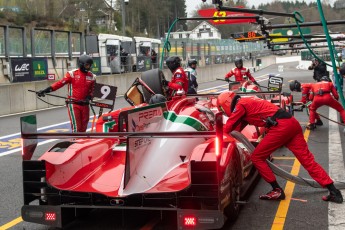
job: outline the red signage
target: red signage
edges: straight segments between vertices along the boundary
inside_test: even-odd
[[[257,16],[257,15],[249,13],[236,12],[218,11],[218,10],[214,8],[210,8],[208,9],[202,9],[198,10],[198,14],[202,17],[240,17],[247,16],[245,17],[251,16],[249,17]],[[232,24],[251,23],[255,23],[256,21],[256,19],[219,19],[215,20],[209,20],[212,24],[216,25],[225,24]]]

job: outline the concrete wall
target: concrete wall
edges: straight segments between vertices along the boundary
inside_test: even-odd
[[[0,103],[1,107],[0,111],[0,115],[8,115],[16,113],[27,112],[45,108],[54,107],[43,102],[37,98],[35,93],[27,91],[30,90],[37,91],[46,88],[54,82],[46,80],[42,81],[22,83],[0,84]],[[97,82],[103,84],[114,85],[118,87],[117,95],[123,95],[136,78],[140,77],[141,73],[135,72],[133,73],[106,75],[102,75],[97,78]],[[224,78],[224,75],[232,68],[234,68],[234,64],[215,64],[202,67],[198,67],[197,71],[198,73],[198,82],[201,83],[215,80],[217,78]],[[255,69],[264,68],[276,63],[276,56],[267,56],[265,57],[261,57],[262,61],[262,66]],[[49,96],[41,98],[54,105],[64,105],[64,100],[62,99]],[[64,87],[54,92],[55,95],[63,96],[67,96],[67,87]],[[168,70],[164,70],[164,74],[167,79],[171,79],[171,72]],[[243,66],[252,67],[252,61],[246,61]]]

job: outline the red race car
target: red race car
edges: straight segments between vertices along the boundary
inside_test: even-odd
[[[152,94],[165,94],[166,90],[162,84],[164,77],[162,70],[155,69],[143,73],[141,79],[137,79],[124,96],[132,106],[103,114],[97,121],[95,133],[37,133],[36,120],[35,116],[21,117],[23,145],[23,179],[24,205],[22,209],[22,217],[25,221],[57,227],[62,227],[77,216],[80,211],[86,208],[99,209],[131,209],[167,211],[176,213],[177,229],[193,228],[202,229],[212,229],[221,228],[227,219],[235,220],[239,213],[241,200],[247,195],[248,188],[252,185],[258,175],[250,160],[250,151],[247,145],[255,144],[264,131],[261,127],[248,126],[238,135],[242,141],[238,141],[233,137],[222,132],[223,116],[218,110],[216,104],[217,95],[208,94],[195,96],[179,95],[166,102],[148,104]],[[64,139],[39,156],[37,160],[31,160],[38,139]],[[284,106],[290,102],[290,98],[275,92],[269,92],[270,100]]]

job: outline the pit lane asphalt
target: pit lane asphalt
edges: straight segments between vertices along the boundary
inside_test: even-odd
[[[269,191],[271,187],[261,179],[252,192],[246,203],[242,208],[238,220],[234,223],[227,223],[222,229],[328,229],[337,220],[337,225],[330,229],[345,229],[345,215],[337,215],[334,210],[341,210],[345,205],[329,204],[321,200],[321,196],[328,193],[324,190],[297,185],[292,188],[292,198],[283,204],[279,202],[258,200],[258,196]],[[54,229],[45,226],[22,222],[20,218],[20,209],[23,203],[21,161],[20,150],[0,157],[0,174],[1,178],[0,189],[0,230],[9,229]],[[121,225],[122,213],[110,211],[96,211],[86,218],[74,222],[66,229],[175,229],[168,218],[161,223],[156,217],[147,219],[140,213],[136,213],[126,216],[126,225]],[[310,149],[314,154],[317,161],[329,172],[329,155],[333,156],[332,147],[336,146],[341,154],[336,160],[344,167],[342,158],[344,149],[341,143],[345,140],[343,135],[340,131],[340,140],[329,139],[329,132],[330,126],[327,120],[323,119],[324,125],[306,135]],[[297,63],[284,63],[284,72],[278,72],[277,64],[252,74],[258,79],[264,79],[264,75],[271,73],[279,73],[284,79],[283,91],[288,92],[288,80],[297,79],[302,82],[312,82],[312,71],[296,70]],[[20,115],[14,115],[0,118],[1,127],[0,132],[0,152],[9,151],[11,147],[10,142],[15,143],[16,135],[7,137],[20,131],[19,120]],[[34,112],[37,116],[38,128],[50,125],[68,122],[67,110],[62,107],[56,109]],[[275,158],[274,163],[287,171],[296,170],[293,155],[283,147],[274,153]],[[221,86],[219,90],[225,90],[224,81],[214,81],[200,84],[199,90]],[[306,113],[295,112],[295,116],[304,128],[308,119]],[[128,105],[121,96],[114,104],[117,109]],[[282,179],[278,178],[280,185],[286,189],[291,189],[291,185]],[[329,110],[326,106],[317,110],[328,117]],[[310,178],[302,166],[297,175]],[[37,153],[46,150],[51,144],[38,146]],[[301,93],[293,93],[295,101],[299,100]],[[268,85],[266,80],[258,80],[261,85]],[[345,171],[337,171],[336,174],[344,175]],[[329,215],[334,216],[335,220],[329,221]],[[335,132],[339,132],[339,125],[335,126]],[[330,214],[328,210],[336,207]]]

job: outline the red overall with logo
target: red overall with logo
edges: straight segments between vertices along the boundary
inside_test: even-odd
[[[278,124],[267,128],[267,133],[263,139],[254,150],[251,156],[251,160],[265,181],[269,183],[276,181],[276,178],[271,169],[266,162],[266,159],[276,150],[281,147],[285,146],[292,152],[314,180],[318,182],[321,186],[325,187],[333,182],[326,172],[315,160],[313,155],[310,151],[306,142],[299,122],[293,117],[293,116],[286,118],[277,118],[276,120]],[[260,127],[266,127],[266,119],[276,114],[279,108],[275,105],[265,100],[254,97],[240,98],[235,107],[235,108],[224,127],[224,132],[229,133],[233,130],[240,130],[247,124],[254,125]]]
[[[188,91],[188,79],[186,74],[182,67],[178,67],[174,72],[171,80],[168,85],[169,89],[169,93],[168,93],[170,97],[174,96],[175,92],[182,89],[187,93]]]
[[[339,96],[332,82],[324,81],[320,81],[322,82],[312,83],[311,86],[311,91],[309,99],[312,100],[312,103],[309,108],[310,108],[310,115],[309,119],[310,123],[314,123],[317,115],[316,110],[320,107],[324,105],[326,105],[338,111],[343,121],[345,122],[345,110],[337,100],[339,99]]]
[[[235,76],[235,81],[241,82],[245,81],[244,76],[248,78],[248,80],[251,80],[252,82],[256,82],[254,78],[251,74],[248,68],[244,67],[240,68],[234,68],[229,72],[225,75],[225,78],[229,78],[233,76]]]
[[[64,78],[59,81],[55,83],[51,86],[54,91],[62,87],[68,83],[68,93],[67,97],[80,101],[81,102],[71,101],[66,101],[70,120],[71,124],[72,132],[85,132],[89,121],[89,108],[88,104],[83,102],[88,96],[92,96],[96,79],[96,76],[91,72],[84,73],[79,69],[75,69],[77,70],[68,71],[64,77]]]
[[[300,101],[304,104],[305,104],[310,101],[309,99],[311,91],[311,87],[313,83],[302,83],[301,86],[302,97]],[[315,117],[316,120],[320,120],[321,119],[319,115],[319,113],[318,115],[316,112]],[[309,104],[309,108],[310,110],[310,106]],[[312,122],[315,123],[315,122],[316,121]]]

